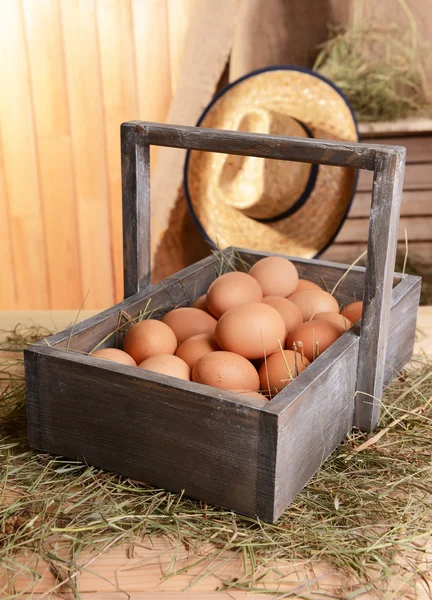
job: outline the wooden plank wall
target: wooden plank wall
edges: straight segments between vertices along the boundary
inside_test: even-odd
[[[78,308],[87,294],[86,308],[105,308],[122,298],[122,278],[119,127],[122,121],[136,119],[164,121],[180,70],[184,38],[195,0],[6,0],[0,3],[0,79],[2,86],[0,97],[0,309]]]

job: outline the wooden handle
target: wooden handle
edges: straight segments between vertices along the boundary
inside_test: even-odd
[[[149,288],[151,284],[150,224],[150,159],[149,144],[143,143],[137,144],[137,122],[129,122],[121,125],[122,196],[123,240],[124,290],[124,298],[143,291]]]
[[[277,136],[134,121],[122,125],[123,214],[125,298],[150,286],[150,195],[149,146],[154,145],[294,161],[366,169],[374,172],[362,320],[359,350],[355,407],[355,426],[370,431],[378,423],[383,383],[384,365],[397,240],[397,227],[399,217],[406,150],[402,147]]]

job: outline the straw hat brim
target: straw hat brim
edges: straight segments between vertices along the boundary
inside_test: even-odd
[[[186,157],[184,177],[184,191],[192,216],[201,232],[210,243],[221,248],[235,246],[310,258],[318,256],[331,244],[341,227],[349,211],[357,180],[356,169],[320,165],[313,189],[294,213],[274,222],[260,222],[224,202],[223,193],[217,181],[224,155],[198,151],[189,151]],[[322,76],[308,70],[291,67],[275,67],[254,72],[232,83],[221,91],[206,108],[197,125],[201,127],[232,130],[238,121],[238,112],[259,107],[283,113],[305,124],[315,139],[358,141],[359,137],[355,116],[345,96],[334,84]]]

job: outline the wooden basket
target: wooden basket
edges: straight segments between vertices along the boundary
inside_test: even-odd
[[[73,459],[83,459],[89,464],[180,493],[274,522],[353,426],[369,431],[378,423],[383,384],[388,383],[412,356],[421,278],[394,274],[394,260],[405,156],[404,148],[388,146],[323,141],[136,122],[122,124],[122,159],[125,301],[26,350],[25,359],[29,444],[34,448]],[[364,297],[363,322],[352,327],[270,402],[248,399],[233,393],[86,356],[103,339],[103,347],[121,344],[120,324],[125,313],[135,318],[146,306],[161,307],[160,316],[175,306],[189,304],[209,288],[224,255],[232,265],[239,257],[252,264],[267,254],[248,250],[228,248],[189,267],[158,284],[150,285],[150,204],[149,145],[165,146],[352,167],[374,171],[367,268],[354,267],[348,272],[337,298],[342,304]],[[348,266],[314,260],[292,258],[301,276],[333,288]]]

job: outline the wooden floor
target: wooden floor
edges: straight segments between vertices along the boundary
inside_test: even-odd
[[[243,591],[221,590],[224,586],[232,584],[243,570],[243,558],[232,554],[216,556],[215,549],[210,543],[193,553],[181,545],[160,536],[152,539],[137,539],[134,543],[94,552],[83,552],[79,558],[81,571],[75,580],[80,596],[64,592],[65,586],[56,579],[46,563],[41,562],[36,566],[31,555],[22,558],[22,573],[15,570],[8,576],[14,578],[15,595],[7,595],[4,587],[7,581],[7,569],[0,569],[0,598],[12,598],[17,597],[36,600],[55,598],[93,600],[178,600],[187,598],[211,600],[233,599],[242,600],[249,598],[256,600],[266,600],[269,592],[277,593],[276,598],[297,597],[314,599],[333,598],[355,598],[349,595],[357,582],[348,580],[341,574],[336,572],[323,562],[316,562],[312,570],[303,564],[274,563],[268,565],[260,583],[262,590],[252,594]],[[53,328],[53,322],[59,330],[75,320],[77,314],[72,311],[53,311],[23,312],[0,312],[0,330],[11,329],[19,322],[25,325],[34,324]],[[391,600],[406,598],[424,600],[431,598],[432,580],[428,578],[432,556],[432,545],[424,554],[424,579],[419,578],[413,571],[412,579],[417,582],[416,595],[403,595],[404,582],[395,580],[394,585],[398,590]],[[420,307],[418,322],[419,329],[416,352],[425,352],[432,356],[432,307]],[[36,570],[40,577],[36,582],[29,580],[27,566]],[[365,600],[380,597],[366,592],[354,595],[357,600]],[[84,311],[79,317],[89,317],[92,311]],[[247,584],[247,576],[241,583]]]

